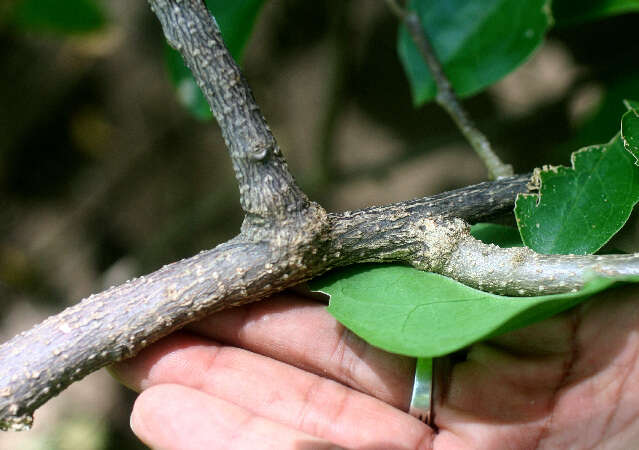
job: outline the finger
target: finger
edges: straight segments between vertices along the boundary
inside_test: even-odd
[[[326,440],[348,447],[396,448],[415,448],[420,443],[432,438],[432,431],[417,419],[379,400],[348,388],[336,382],[264,356],[241,349],[219,345],[198,337],[183,333],[172,335],[146,349],[136,357],[117,366],[118,375],[129,385],[141,389],[165,383],[183,384],[237,405],[263,417]]]
[[[135,402],[131,418],[131,426],[135,434],[146,444],[152,448],[190,450],[206,450],[215,448],[236,449],[298,449],[302,448],[317,449],[332,449],[336,447],[330,443],[256,415],[236,405],[193,389],[178,385],[159,385],[142,393]]]
[[[191,325],[190,330],[207,337],[256,352],[335,380],[378,398],[401,409],[407,410],[411,394],[415,363],[413,358],[390,354],[369,345],[337,322],[326,310],[325,305],[292,295],[281,295],[245,307],[224,311]]]

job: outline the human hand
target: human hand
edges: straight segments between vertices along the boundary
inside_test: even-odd
[[[630,286],[605,292],[576,309],[535,325],[472,346],[465,361],[454,366],[448,389],[435,406],[437,432],[407,413],[414,377],[414,359],[389,354],[368,345],[338,324],[320,303],[286,293],[268,300],[215,314],[157,342],[133,358],[112,368],[119,380],[141,393],[133,408],[130,424],[138,437],[154,449],[318,449],[342,447],[368,449],[470,449],[587,448],[632,448],[639,440],[639,358],[639,288]]]

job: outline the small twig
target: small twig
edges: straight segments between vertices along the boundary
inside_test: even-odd
[[[503,163],[494,151],[486,136],[478,129],[465,110],[454,92],[451,84],[444,72],[441,62],[440,62],[417,13],[405,9],[395,0],[386,0],[389,7],[403,22],[421,54],[428,67],[437,87],[436,102],[447,111],[488,169],[490,179],[496,179],[513,175],[513,169],[511,165]]]

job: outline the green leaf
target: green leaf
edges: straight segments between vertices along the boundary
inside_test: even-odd
[[[236,61],[240,62],[258,14],[265,0],[237,0],[233,2],[226,0],[206,0],[207,6],[216,19],[227,47]],[[189,70],[185,65],[180,54],[167,45],[166,56],[166,62],[169,75],[176,88],[179,101],[197,118],[201,120],[210,120],[212,116],[209,105]]]
[[[495,244],[502,248],[513,247],[519,247],[523,245],[518,229],[513,227],[489,223],[479,223],[471,226],[471,235],[477,239],[487,244]]]
[[[536,297],[504,297],[477,290],[440,275],[420,271],[406,266],[390,265],[357,265],[334,271],[311,282],[311,288],[331,295],[328,310],[337,320],[369,343],[390,352],[417,357],[435,357],[458,350],[482,339],[521,327],[552,316],[577,304],[590,296],[611,286],[615,281],[611,279],[596,278],[589,281],[580,292]],[[627,278],[622,281],[639,281]]]
[[[629,100],[630,99],[626,99],[623,101],[624,105],[628,111],[639,111],[639,101]]]
[[[411,0],[409,8],[417,12],[449,79],[458,95],[465,96],[475,93],[495,82],[519,66],[541,42],[552,21],[548,0],[449,0],[443,1]],[[434,98],[436,87],[427,67],[406,28],[402,26],[399,31],[398,46],[399,55],[411,85],[414,104],[420,105]]]
[[[632,155],[626,150],[619,134],[606,144],[587,147],[572,154],[572,168],[562,167],[549,167],[537,172],[535,176],[540,189],[539,194],[519,195],[516,202],[515,213],[523,242],[538,253],[551,254],[586,254],[593,253],[603,246],[626,222],[634,206],[639,200],[639,167],[635,166]]]
[[[11,17],[13,23],[22,28],[32,31],[62,33],[66,34],[73,33],[83,33],[97,30],[105,24],[105,17],[103,11],[94,0],[22,0],[16,4]]]
[[[621,125],[621,135],[625,149],[629,151],[635,158],[635,164],[639,165],[639,102],[628,100],[623,101],[629,110],[623,115]]]
[[[610,16],[628,13],[634,11],[639,11],[639,0],[553,0],[552,9],[557,25],[570,25],[603,18]]]

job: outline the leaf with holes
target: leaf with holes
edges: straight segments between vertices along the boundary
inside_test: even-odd
[[[593,253],[602,247],[626,222],[634,206],[639,200],[639,168],[634,163],[634,158],[624,147],[622,138],[619,134],[606,144],[587,147],[572,154],[572,167],[548,167],[535,172],[534,181],[539,187],[539,194],[518,195],[514,212],[524,244],[539,253],[550,254],[586,254]]]

